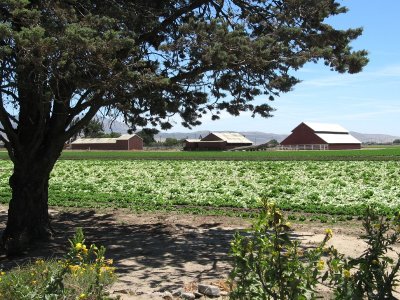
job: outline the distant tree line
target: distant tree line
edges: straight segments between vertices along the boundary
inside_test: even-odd
[[[186,139],[167,138],[163,141],[156,141],[155,136],[155,135],[159,133],[159,130],[152,128],[145,128],[135,134],[139,135],[143,140],[143,143],[145,147],[179,147],[183,146],[184,140]]]

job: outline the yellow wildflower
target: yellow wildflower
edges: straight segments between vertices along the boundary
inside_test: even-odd
[[[345,278],[350,278],[351,276],[351,274],[349,270],[345,269],[344,268],[343,275]]]
[[[81,243],[77,243],[75,246],[75,250],[79,251],[80,250],[82,249],[82,244]]]
[[[80,300],[87,299],[87,295],[83,293],[81,294],[80,295],[78,299]]]
[[[325,266],[325,262],[323,260],[319,260],[317,264],[318,271],[319,270],[323,270]]]
[[[326,236],[330,239],[331,237],[332,239],[333,233],[331,229],[326,229],[325,232]]]
[[[74,273],[80,270],[81,267],[78,265],[69,265],[69,268],[72,273]]]

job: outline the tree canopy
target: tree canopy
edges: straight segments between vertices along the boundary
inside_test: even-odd
[[[290,71],[299,69],[307,62],[322,60],[331,69],[340,72],[358,73],[367,62],[366,50],[353,51],[349,44],[362,33],[362,28],[338,30],[325,22],[328,17],[346,12],[346,8],[333,0],[162,0],[154,1],[132,0],[66,0],[62,1],[44,0],[3,0],[0,4],[0,111],[0,140],[4,142],[14,166],[14,172],[9,181],[13,191],[7,227],[2,240],[14,241],[21,236],[43,236],[48,226],[47,209],[47,191],[49,175],[63,148],[64,143],[78,132],[101,110],[107,115],[114,117],[119,114],[131,127],[160,126],[163,130],[172,127],[171,118],[175,115],[180,116],[183,125],[189,128],[200,124],[201,117],[207,114],[215,120],[223,109],[234,116],[246,111],[266,117],[270,116],[273,109],[268,102],[280,93],[290,91],[298,81]],[[259,95],[265,95],[263,104],[252,101]],[[71,125],[78,115],[83,117]]]

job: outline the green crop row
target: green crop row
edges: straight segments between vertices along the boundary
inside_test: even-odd
[[[81,207],[127,207],[137,209],[171,209],[175,207],[199,207],[220,209],[226,207],[251,209],[259,207],[261,198],[266,198],[277,203],[282,209],[314,213],[353,215],[359,215],[367,204],[371,204],[388,214],[400,207],[400,161],[203,161],[149,160],[59,160],[51,175],[49,195],[50,205]],[[4,159],[0,164],[0,201],[7,202],[10,197],[8,181],[12,168],[12,163]]]

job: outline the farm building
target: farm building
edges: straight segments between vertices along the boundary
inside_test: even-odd
[[[335,124],[314,123],[304,122],[292,130],[292,133],[280,143],[283,148],[305,150],[331,150],[354,149],[361,149],[361,142],[351,135],[348,130],[339,125]]]
[[[227,150],[232,149],[237,147],[248,146],[252,145],[253,143],[245,137],[239,133],[231,132],[212,132],[208,134],[208,135],[201,139],[189,139],[185,140],[184,150],[189,150],[193,151],[202,150]]]
[[[71,149],[76,150],[143,150],[143,141],[141,137],[135,134],[124,134],[117,138],[80,138],[71,143]]]

